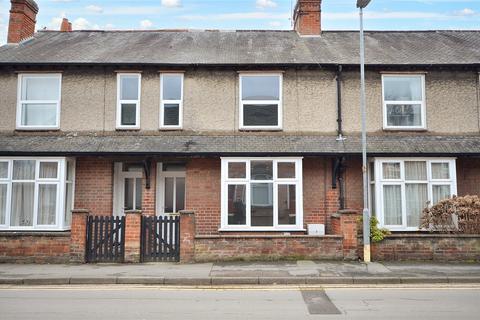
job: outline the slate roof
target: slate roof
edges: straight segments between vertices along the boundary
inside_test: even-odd
[[[37,32],[34,37],[18,45],[7,45],[0,47],[0,65],[23,64],[145,64],[178,66],[199,65],[322,65],[336,64],[353,65],[358,64],[358,31],[324,31],[320,37],[301,37],[294,31],[180,31],[159,30],[157,31],[85,31],[63,32],[45,31]],[[480,30],[478,31],[366,31],[366,64],[371,65],[480,65]]]
[[[225,155],[331,155],[336,154],[357,155],[361,153],[361,141],[359,136],[349,136],[343,141],[337,141],[335,136],[300,135],[160,135],[148,136],[144,135],[106,136],[20,136],[0,136],[0,155],[27,155],[31,154],[54,155],[79,155],[83,154],[100,155],[185,155],[210,155],[214,156]],[[368,136],[368,154],[377,156],[386,155],[480,155],[480,136],[408,136],[391,135],[387,136]]]

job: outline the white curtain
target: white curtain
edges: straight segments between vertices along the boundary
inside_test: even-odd
[[[450,178],[449,171],[449,163],[432,163],[432,178],[435,179],[448,179]]]
[[[40,162],[39,178],[44,179],[46,178],[53,179],[57,178],[57,171],[58,163],[54,162]]]
[[[12,185],[12,204],[10,224],[12,226],[33,226],[34,196],[35,183],[31,182],[13,182]]]
[[[427,169],[426,162],[424,161],[406,161],[405,164],[405,179],[408,180],[423,180],[423,181],[427,180]]]
[[[8,178],[8,162],[0,162],[0,178],[4,178],[2,179]]]
[[[35,161],[33,160],[14,160],[13,163],[13,180],[34,180],[35,178]]]
[[[55,225],[56,210],[56,206],[57,184],[40,184],[38,190],[38,202],[37,225]]]
[[[426,207],[428,199],[428,184],[405,184],[406,200],[407,227],[419,227],[420,223],[420,217],[423,210]]]
[[[383,179],[400,179],[400,163],[383,163]]]
[[[432,188],[433,204],[435,204],[442,200],[450,197],[451,193],[450,189],[450,185],[433,185]]]
[[[7,195],[7,191],[8,185],[6,184],[0,184],[0,225],[6,224],[5,223],[6,217],[6,213]]]
[[[402,225],[402,212],[401,189],[401,185],[383,185],[384,209],[384,219],[385,219],[384,223],[387,225]]]
[[[70,227],[71,223],[72,210],[73,190],[73,183],[71,182],[67,182],[66,185],[66,191],[65,210],[65,225]]]

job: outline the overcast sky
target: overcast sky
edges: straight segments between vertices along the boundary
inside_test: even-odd
[[[103,0],[36,0],[40,8],[37,18],[37,28],[58,29],[62,16],[72,20],[74,29],[154,29],[177,28],[212,29],[291,29],[291,10],[297,0]],[[366,10],[366,28],[379,30],[456,29],[480,29],[480,0],[373,0]],[[323,30],[354,29],[358,28],[358,18],[355,6],[356,0],[323,0],[322,10]],[[0,45],[6,41],[10,0],[0,0]]]

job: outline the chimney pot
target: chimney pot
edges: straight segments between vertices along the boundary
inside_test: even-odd
[[[61,32],[71,32],[72,30],[72,25],[67,18],[63,18],[62,21],[60,29]]]
[[[296,31],[301,35],[321,35],[321,0],[297,0],[293,15],[294,26],[294,30]]]
[[[18,43],[23,40],[29,38],[33,36],[35,31],[36,17],[39,10],[38,6],[34,0],[11,0],[11,4],[7,43]]]

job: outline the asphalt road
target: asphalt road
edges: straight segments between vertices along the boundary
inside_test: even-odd
[[[277,320],[284,319],[416,319],[420,320],[436,319],[480,319],[480,288],[378,288],[311,288],[307,289],[291,288],[210,289],[116,286],[104,287],[61,287],[55,288],[21,287],[0,288],[0,320],[16,319],[41,320],[70,319],[115,319],[173,319],[178,320],[189,319],[273,319]]]

